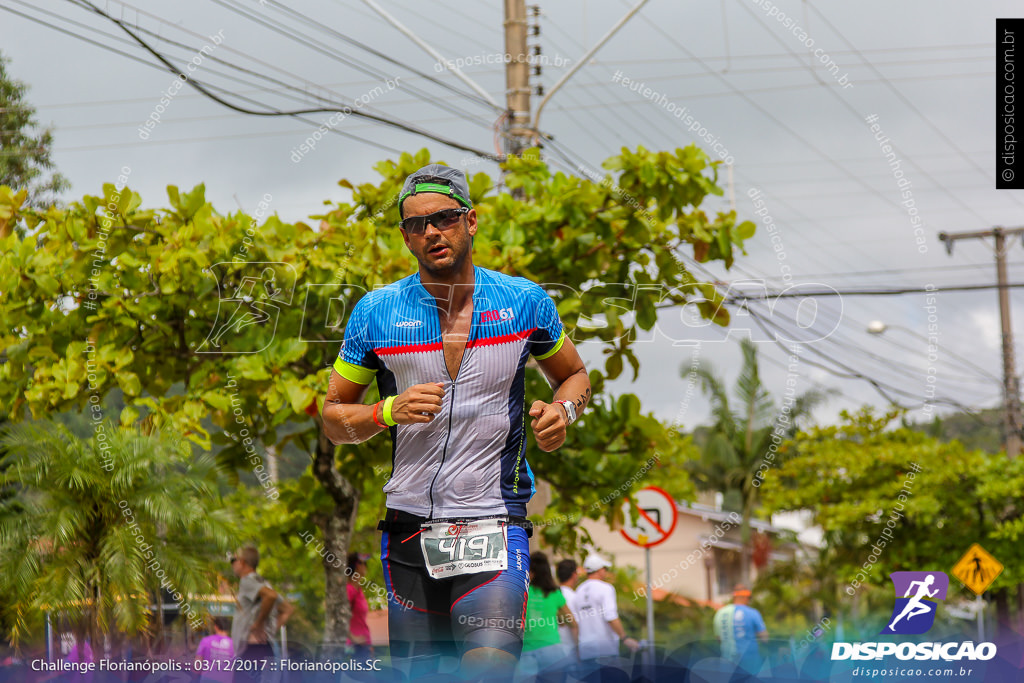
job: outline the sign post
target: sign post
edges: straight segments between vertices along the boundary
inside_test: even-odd
[[[638,491],[623,503],[624,523],[621,533],[626,540],[645,549],[647,614],[647,639],[646,662],[649,667],[654,665],[654,617],[652,577],[651,547],[664,542],[673,532],[678,520],[678,513],[675,502],[669,494],[660,488],[651,486]]]
[[[951,573],[976,595],[977,617],[979,642],[984,642],[984,600],[980,597],[1001,573],[1004,566],[990,554],[980,544],[974,543],[954,566]]]

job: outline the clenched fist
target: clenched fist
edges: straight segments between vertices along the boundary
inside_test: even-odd
[[[566,437],[566,428],[568,420],[564,408],[559,404],[549,404],[539,400],[534,402],[530,409],[529,414],[533,418],[531,425],[539,448],[547,453],[559,448],[564,442]]]
[[[396,397],[391,406],[391,417],[398,424],[430,423],[440,411],[444,394],[443,383],[434,383],[413,385]]]

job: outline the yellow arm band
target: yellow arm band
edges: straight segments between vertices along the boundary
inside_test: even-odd
[[[396,397],[397,396],[388,396],[384,401],[382,408],[382,417],[385,424],[389,426],[393,426],[397,425],[392,416],[392,405]]]

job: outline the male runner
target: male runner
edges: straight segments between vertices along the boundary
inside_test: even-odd
[[[326,434],[335,443],[360,443],[388,428],[393,441],[393,475],[383,490],[387,493],[386,519],[382,521],[381,556],[389,595],[389,633],[392,656],[405,660],[413,675],[437,668],[439,654],[459,655],[464,676],[513,672],[521,651],[529,567],[527,503],[534,491],[533,475],[525,460],[525,366],[532,355],[555,390],[552,403],[535,400],[528,411],[538,447],[549,453],[563,444],[567,428],[585,408],[590,396],[590,381],[579,355],[565,335],[553,302],[539,285],[473,265],[472,240],[478,225],[463,172],[433,163],[407,177],[399,198],[402,238],[419,263],[419,272],[361,298],[346,325],[344,344],[332,372],[323,414]],[[363,406],[365,388],[376,377],[382,401]]]

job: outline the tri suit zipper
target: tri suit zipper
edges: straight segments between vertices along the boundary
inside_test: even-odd
[[[428,519],[434,519],[434,509],[433,488],[439,474],[444,465],[452,431],[452,418],[454,411],[454,405],[457,386],[457,377],[461,376],[461,371],[470,350],[470,343],[474,337],[476,326],[474,321],[477,315],[475,296],[475,281],[474,284],[474,306],[471,321],[471,327],[455,378],[452,377],[447,365],[444,355],[443,334],[440,323],[440,313],[438,312],[439,331],[442,340],[441,355],[441,362],[452,383],[451,388],[451,399],[449,407],[448,428],[443,448],[441,461],[431,481],[428,493],[430,504],[430,511]]]

